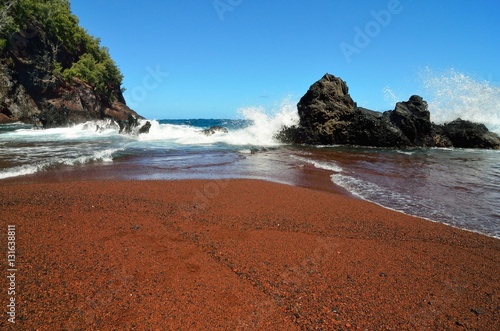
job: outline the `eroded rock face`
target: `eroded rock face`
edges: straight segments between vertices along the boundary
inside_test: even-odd
[[[479,125],[465,121],[457,123],[453,122],[444,126],[436,125],[431,122],[427,102],[417,95],[411,96],[407,102],[398,102],[393,110],[382,113],[359,107],[352,99],[349,94],[347,85],[342,79],[326,73],[320,80],[313,84],[297,105],[300,121],[298,126],[285,128],[277,137],[284,142],[319,145],[328,145],[343,144],[382,147],[447,147],[500,148],[500,141],[497,135],[488,131],[484,125]]]
[[[75,61],[75,54],[66,50],[48,37],[42,26],[33,22],[27,31],[21,31],[11,37],[9,41],[9,45],[0,55],[0,123],[4,123],[20,121],[37,125],[47,128],[65,126],[81,123],[91,120],[111,118],[117,121],[122,120],[127,120],[130,114],[137,118],[143,118],[127,106],[119,87],[114,88],[112,96],[102,96],[89,85],[76,78],[70,82],[63,79],[61,74],[54,74],[54,64],[56,60],[62,63]]]

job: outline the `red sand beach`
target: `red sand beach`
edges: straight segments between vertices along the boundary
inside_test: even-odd
[[[500,240],[412,217],[338,194],[253,180],[209,181],[71,181],[59,183],[29,183],[3,182],[0,191],[3,275],[8,275],[7,242],[8,225],[15,225],[15,295],[8,295],[9,279],[3,276],[0,300],[4,311],[0,323],[1,330],[345,330],[498,330],[500,323]],[[9,322],[7,303],[15,297],[15,324]]]

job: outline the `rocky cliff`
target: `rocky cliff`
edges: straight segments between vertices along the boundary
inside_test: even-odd
[[[277,136],[283,141],[302,144],[325,145],[343,144],[382,147],[452,147],[500,149],[500,137],[490,131],[483,125],[473,123],[459,119],[444,125],[437,125],[431,122],[427,103],[420,96],[412,95],[408,101],[397,103],[393,110],[382,113],[359,107],[351,98],[347,84],[342,79],[326,73],[320,80],[313,84],[297,105],[300,121],[298,126],[286,128]]]
[[[138,114],[126,106],[120,87],[121,75],[104,48],[99,46],[99,40],[88,35],[78,26],[77,19],[70,13],[68,1],[24,2],[11,1],[4,9],[3,16],[10,17],[10,28],[4,19],[0,36],[0,123],[20,121],[46,127],[54,127],[65,126],[90,120],[111,118],[117,121],[129,122],[130,118],[142,118]],[[42,18],[36,15],[40,8],[50,12]],[[114,72],[118,80],[104,74]],[[83,59],[92,59],[85,63]],[[95,73],[101,76],[90,76]]]

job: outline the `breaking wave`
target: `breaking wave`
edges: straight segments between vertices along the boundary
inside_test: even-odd
[[[119,126],[112,120],[93,121],[69,127],[40,130],[20,123],[0,126],[0,179],[27,175],[64,166],[80,165],[94,162],[105,163],[114,161],[118,158],[137,155],[146,151],[158,155],[167,151],[186,151],[192,149],[201,150],[209,146],[216,146],[217,149],[235,146],[237,150],[250,151],[255,147],[276,146],[282,144],[274,138],[284,126],[290,126],[298,123],[298,115],[294,103],[286,99],[275,111],[267,112],[264,108],[258,107],[241,108],[239,112],[243,119],[239,120],[212,119],[188,120],[150,120],[151,126],[149,133],[133,135],[119,135]],[[228,131],[222,130],[210,135],[203,134],[203,130],[214,126],[224,127]],[[141,127],[147,120],[141,120]]]
[[[274,146],[282,144],[275,139],[275,135],[285,126],[290,126],[298,123],[299,117],[294,103],[286,99],[275,112],[268,113],[263,107],[254,107],[242,108],[238,110],[243,119],[241,120],[210,120],[198,121],[197,125],[193,125],[191,120],[183,123],[172,123],[168,121],[151,121],[152,126],[148,134],[140,135],[138,139],[142,141],[168,141],[182,145],[201,145],[221,143],[239,146],[249,145],[256,146]],[[202,130],[214,125],[221,126],[227,128],[228,132],[217,132],[211,135],[204,135]]]
[[[47,157],[29,164],[23,164],[0,170],[0,179],[4,179],[26,175],[30,175],[42,171],[56,168],[60,166],[66,166],[81,165],[96,162],[113,162],[113,155],[122,149],[106,149],[108,150],[91,151],[87,151],[87,154],[69,155],[61,158],[57,157]]]

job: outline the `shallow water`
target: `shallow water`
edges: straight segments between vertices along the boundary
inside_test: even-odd
[[[310,151],[308,159],[318,167],[332,170],[331,178],[334,183],[343,187],[354,195],[389,208],[474,231],[500,237],[500,151],[462,149],[423,149],[397,150],[336,147],[325,147]]]

